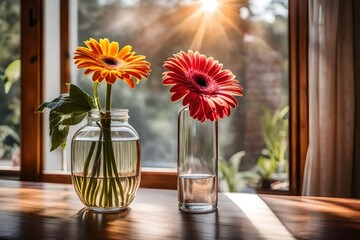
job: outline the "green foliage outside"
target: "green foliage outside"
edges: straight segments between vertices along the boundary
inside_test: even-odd
[[[251,169],[247,171],[239,171],[240,167],[241,159],[245,154],[242,150],[234,155],[227,161],[221,158],[219,167],[220,177],[224,180],[226,187],[225,191],[236,192],[240,189],[240,184],[252,187],[270,188],[271,181],[283,181],[288,179],[289,167],[287,156],[288,148],[288,115],[289,107],[285,106],[283,109],[279,110],[272,114],[265,106],[262,110],[263,114],[260,121],[262,129],[262,135],[266,147],[262,151],[256,165]]]
[[[259,158],[257,164],[257,173],[260,177],[262,181],[270,181],[275,173],[288,173],[288,162],[287,158],[288,140],[288,116],[289,107],[287,106],[282,109],[277,111],[272,115],[269,109],[263,108],[263,114],[261,120],[262,134],[266,147],[262,152],[262,154]]]
[[[223,191],[232,192],[237,192],[239,189],[239,185],[242,181],[242,177],[240,173],[239,174],[239,169],[242,158],[245,154],[244,150],[239,152],[232,155],[228,161],[222,158],[220,158],[219,163],[219,172],[220,178],[224,179],[226,183],[225,188]]]
[[[20,142],[20,138],[19,133],[15,130],[19,128],[20,110],[20,100],[15,97],[12,100],[12,104],[8,107],[12,112],[7,117],[10,123],[7,125],[0,125],[0,158],[5,157],[10,158],[12,154],[15,150],[19,148]],[[4,93],[7,94],[9,93],[12,86],[20,80],[20,60],[16,60],[9,64],[9,65],[5,70],[3,74],[0,74],[0,76],[4,85]]]
[[[20,53],[20,0],[0,0],[0,80],[0,127],[0,159],[5,158],[9,159],[14,151],[18,149],[20,141],[19,137],[20,125],[20,85],[18,80],[20,79]]]

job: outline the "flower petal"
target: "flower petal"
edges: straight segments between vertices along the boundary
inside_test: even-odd
[[[188,86],[181,84],[177,84],[179,85],[176,85],[170,88],[170,92],[172,93],[179,92],[187,92],[191,91],[186,87]]]
[[[111,42],[110,47],[110,56],[116,56],[119,50],[119,44],[116,42]]]
[[[123,58],[131,51],[132,47],[129,45],[127,45],[123,47],[118,54],[118,58],[122,59]]]
[[[135,85],[132,79],[130,78],[124,78],[123,80],[125,81],[130,88],[134,88],[135,86]]]
[[[179,100],[185,96],[186,94],[186,92],[175,92],[171,97],[171,101],[175,102]]]

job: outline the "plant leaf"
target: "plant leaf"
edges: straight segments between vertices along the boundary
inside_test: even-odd
[[[70,83],[69,88],[69,94],[62,94],[50,102],[46,102],[42,104],[38,107],[37,112],[43,112],[46,107],[57,112],[64,114],[82,113],[87,112],[94,108],[95,106],[92,96],[91,98],[87,93],[83,92],[80,88]]]
[[[235,172],[237,172],[239,169],[242,158],[245,156],[245,151],[240,151],[236,153],[230,157],[229,161],[234,167]]]
[[[51,142],[51,151],[52,151],[59,147],[65,148],[66,144],[67,137],[69,130],[69,126],[78,124],[86,117],[88,112],[93,109],[95,105],[92,97],[91,97],[80,89],[80,88],[70,83],[69,88],[69,94],[62,94],[50,102],[46,102],[42,104],[38,107],[37,112],[44,112],[45,108],[50,109],[49,118],[49,123]]]
[[[65,115],[60,116],[62,117],[61,121],[62,125],[66,125],[70,126],[71,125],[75,125],[79,123],[85,118],[86,118],[87,114],[88,113],[73,113],[75,114]]]
[[[51,138],[51,147],[50,151],[52,151],[59,147],[60,147],[63,149],[65,148],[66,144],[67,136],[69,131],[69,127],[64,125],[58,125],[56,128],[52,129]]]
[[[64,114],[57,112],[56,112],[52,110],[50,113],[49,120],[50,124],[51,150],[52,151],[59,147],[64,148],[66,147],[66,142],[69,129],[70,124],[71,125],[75,125],[81,122],[87,115],[87,113],[82,113]]]
[[[76,85],[70,84],[69,85],[69,96],[72,102],[76,102],[77,103],[85,108],[89,108],[91,109],[95,107],[93,98],[83,91],[78,87]]]
[[[50,102],[46,102],[40,105],[38,108],[36,112],[44,112],[45,108],[54,109],[59,102],[64,100],[61,100],[66,97],[66,96],[62,94],[63,95],[61,95]]]
[[[20,71],[21,61],[19,60],[15,60],[9,64],[5,70],[5,72],[2,79],[4,83],[4,87],[6,95],[9,91],[10,91],[11,87],[14,83],[20,79]]]

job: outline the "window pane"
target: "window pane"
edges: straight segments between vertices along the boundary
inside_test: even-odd
[[[44,1],[44,62],[44,101],[50,101],[59,96],[60,92],[60,9],[60,0],[53,0],[51,1]],[[59,148],[51,152],[50,153],[51,144],[49,134],[49,110],[45,111],[43,124],[45,144],[44,142],[44,150],[45,161],[44,166],[45,170],[50,171],[68,170],[67,168],[63,168],[63,163],[67,163],[66,158],[63,159],[63,151]],[[66,149],[70,152],[70,143]]]
[[[20,0],[0,0],[0,85],[0,169],[19,169],[20,163],[20,81]]]
[[[237,169],[238,173],[234,180],[236,184],[231,190],[227,181],[223,180],[221,186],[223,190],[248,191],[256,187],[288,188],[288,123],[287,119],[288,91],[288,2],[283,0],[217,1],[175,0],[168,1],[158,0],[140,0],[136,1],[120,0],[79,0],[71,6],[76,9],[75,13],[76,17],[71,21],[72,51],[90,37],[97,39],[106,37],[113,41],[119,41],[122,46],[130,43],[137,54],[146,55],[152,66],[152,73],[148,80],[143,81],[132,90],[124,82],[118,81],[113,87],[113,107],[129,108],[130,123],[140,134],[142,141],[142,158],[144,167],[176,167],[177,137],[177,113],[181,103],[171,103],[168,89],[162,86],[163,62],[174,53],[190,49],[199,51],[218,60],[235,74],[244,88],[244,96],[239,98],[239,106],[232,113],[230,118],[220,120],[220,156],[231,165],[221,161],[221,168]],[[78,71],[72,65],[75,82],[92,95],[92,85],[91,76],[83,77],[83,71]],[[241,160],[239,168],[236,164],[236,159]],[[105,89],[101,88],[99,93],[104,93]]]

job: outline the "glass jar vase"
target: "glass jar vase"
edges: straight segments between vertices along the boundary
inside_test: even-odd
[[[128,122],[128,110],[124,109],[113,109],[109,111],[104,111],[92,110],[87,117],[88,123],[77,131],[72,139],[71,150],[71,171],[73,184],[76,192],[81,201],[86,205],[88,209],[99,212],[114,212],[122,210],[128,207],[135,197],[140,181],[140,170],[141,166],[140,153],[140,140],[139,136],[135,130]]]
[[[178,114],[178,160],[177,164],[178,178],[178,201],[179,209],[186,212],[201,213],[211,212],[217,209],[218,195],[218,125],[217,121],[212,122],[208,120],[201,122],[191,117],[189,113],[189,109],[186,107],[180,110]]]

